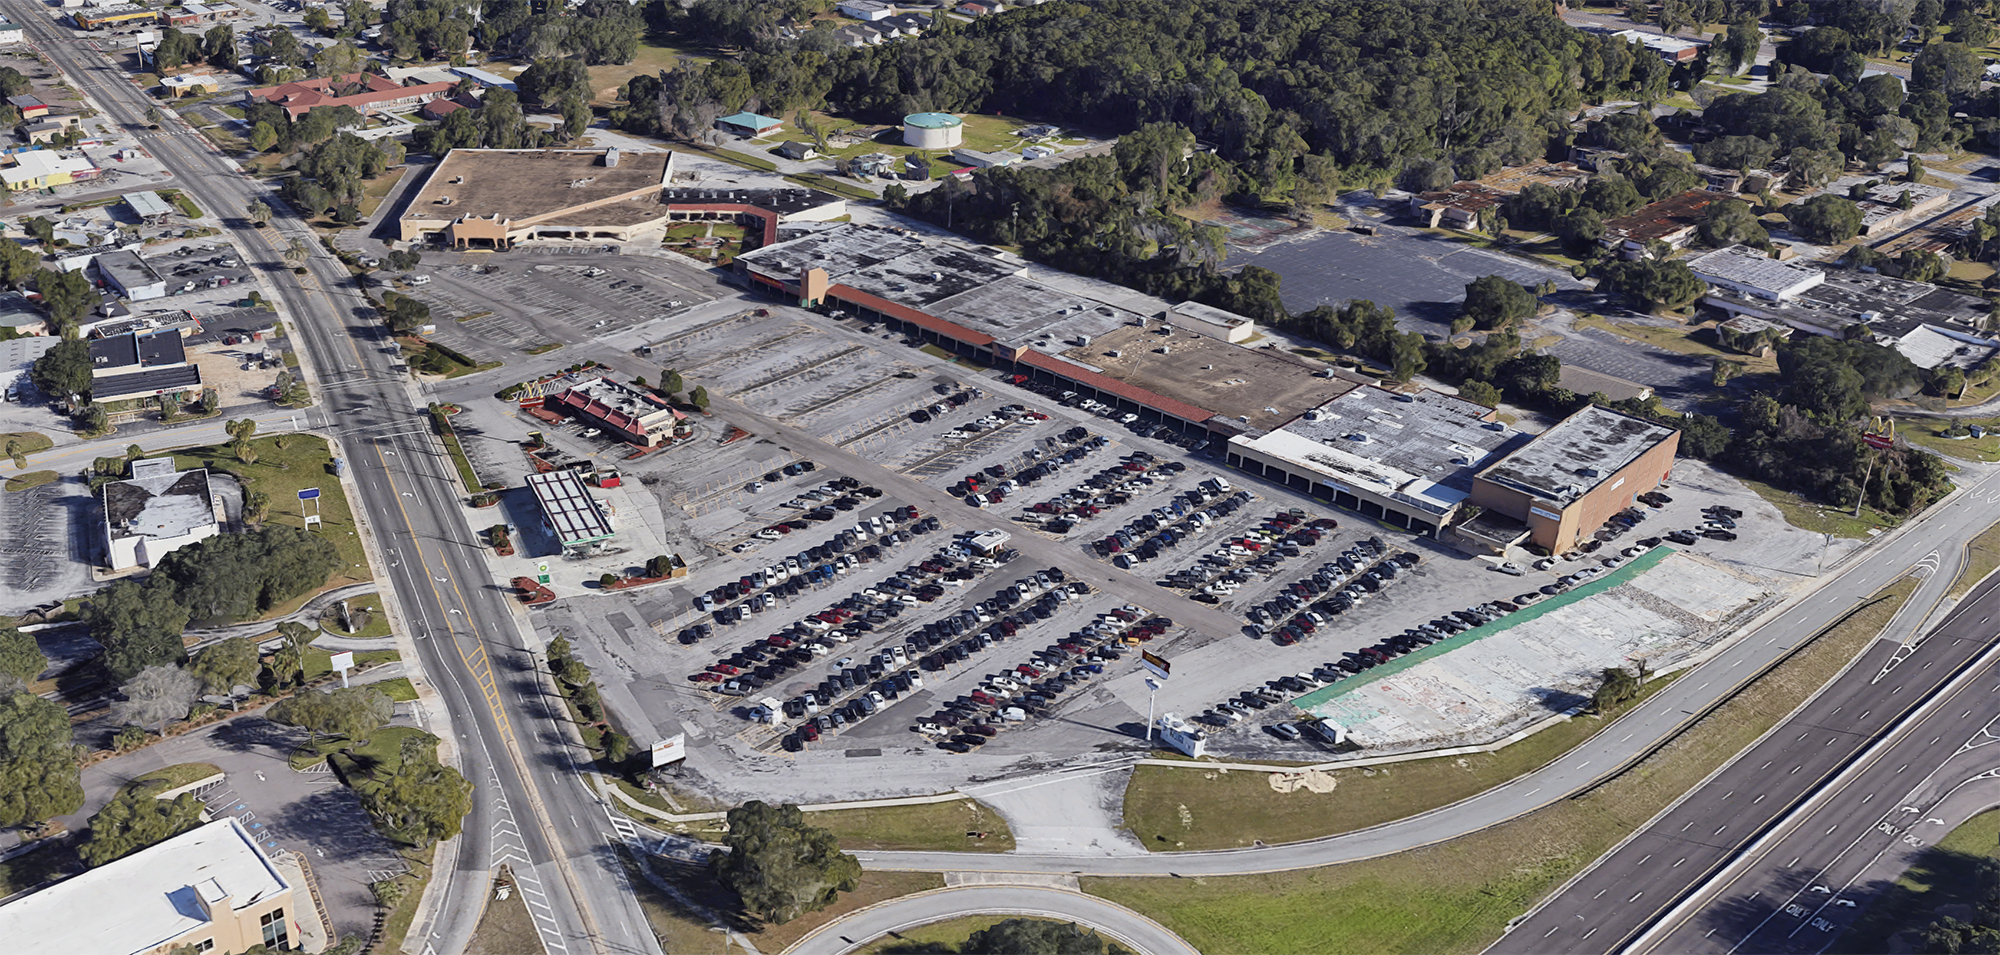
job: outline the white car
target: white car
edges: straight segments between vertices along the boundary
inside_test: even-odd
[[[918,723],[915,728],[920,734],[931,735],[945,735],[946,729],[938,724],[926,721]]]
[[[581,437],[588,438],[595,438],[602,435],[602,429],[596,428],[591,428],[581,432]]]

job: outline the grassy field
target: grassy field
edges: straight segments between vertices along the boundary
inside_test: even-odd
[[[30,455],[51,449],[53,442],[48,436],[38,432],[0,432],[0,449],[4,449],[8,444],[13,444],[20,453]]]
[[[715,58],[717,52],[688,45],[662,44],[648,38],[642,40],[633,60],[628,64],[591,66],[588,70],[594,105],[607,106],[615,105],[621,88],[635,76],[642,75],[652,76],[672,67],[679,58],[687,57],[699,64],[705,64]]]
[[[335,635],[362,639],[388,637],[392,632],[389,618],[383,608],[383,603],[379,594],[375,592],[367,592],[346,599],[351,610],[366,610],[368,619],[359,630],[349,632],[339,627],[339,614],[331,612],[321,619],[323,628]]]
[[[1989,810],[1966,821],[1922,854],[1918,862],[1874,901],[1857,921],[1836,940],[1830,951],[1854,955],[1891,951],[1891,937],[1903,930],[1920,930],[1936,917],[1944,906],[1972,906],[1979,902],[1977,871],[1982,861],[2000,858],[2000,810]]]
[[[1084,878],[1083,891],[1123,904],[1159,920],[1201,951],[1432,953],[1476,953],[1501,935],[1506,923],[1600,855],[1773,726],[1871,642],[1916,587],[1907,578],[1875,595],[1854,613],[1646,759],[1591,792],[1482,831],[1433,846],[1340,866],[1255,876],[1212,878]]]
[[[316,647],[308,647],[305,656],[305,667],[308,681],[332,673],[330,660],[332,651]],[[355,651],[355,662],[357,669],[400,660],[400,652],[393,650]]]
[[[400,677],[392,679],[376,682],[369,685],[385,693],[393,700],[399,702],[410,702],[417,699],[417,693],[413,685],[407,677]]]
[[[300,745],[289,757],[293,769],[301,769],[323,759],[330,759],[335,767],[352,783],[367,783],[369,776],[380,773],[393,773],[400,764],[402,739],[409,737],[436,739],[428,733],[416,728],[391,726],[381,728],[374,732],[366,744],[357,747],[344,738],[310,739]]]
[[[360,215],[365,219],[371,218],[408,168],[399,166],[371,179],[364,180],[362,199],[359,207]]]
[[[843,850],[928,850],[1002,852],[1013,851],[1015,840],[1004,819],[975,800],[966,799],[949,802],[808,813],[808,822],[836,833]],[[968,838],[967,832],[986,832],[985,839]]]
[[[1150,849],[1163,851],[1206,850],[1248,846],[1257,841],[1275,844],[1358,830],[1451,804],[1540,768],[1580,744],[1639,701],[1601,717],[1576,717],[1493,753],[1420,760],[1386,766],[1334,771],[1335,791],[1318,795],[1304,789],[1282,794],[1271,789],[1269,773],[1142,766],[1135,769],[1125,791],[1125,826]],[[1651,681],[1641,701],[1671,682],[1671,678]]]
[[[175,789],[215,775],[221,772],[220,768],[211,763],[183,763],[172,765],[141,775],[125,785],[122,789],[142,791]]]
[[[1900,521],[1870,508],[1863,508],[1857,518],[1851,508],[1831,508],[1807,501],[1795,493],[1779,489],[1760,481],[1739,476],[1738,480],[1781,511],[1788,524],[1810,531],[1849,539],[1866,539],[1872,532],[1894,528]]]
[[[928,953],[938,951],[942,946],[962,946],[973,933],[989,928],[1003,921],[1022,917],[1003,915],[981,915],[949,919],[924,925],[881,938],[859,950],[859,955],[898,955],[902,953]],[[1048,919],[1029,919],[1029,921],[1057,921]]]
[[[1706,339],[1713,338],[1713,322],[1707,322],[1685,327],[1665,327],[1632,323],[1612,322],[1594,314],[1578,317],[1575,324],[1579,327],[1594,327],[1628,338],[1680,353],[1710,358],[1721,358],[1743,364],[1745,374],[1776,374],[1778,370],[1775,357],[1758,357],[1731,352],[1711,344]]]
[[[840,916],[875,903],[943,886],[943,876],[929,873],[864,872],[855,891],[842,894],[832,906],[779,926],[760,926],[739,911],[739,899],[707,875],[704,869],[655,859],[654,870],[695,903],[710,909],[748,937],[759,952],[779,953],[811,931]],[[728,940],[727,936],[651,882],[628,860],[629,881],[653,931],[661,938],[664,950],[679,955],[729,955],[743,950]]]
[[[1950,457],[1987,463],[2000,462],[2000,418],[1970,418],[1945,420],[1929,419],[1906,420],[1898,422],[1896,434],[1912,444]],[[1968,426],[1978,425],[1986,429],[1985,437],[1956,439],[1942,436],[1939,432],[1952,424]]]
[[[1982,532],[1969,542],[1966,551],[1966,563],[1954,581],[1948,595],[1954,599],[1961,597],[1996,568],[2000,566],[2000,523]]]
[[[485,955],[546,955],[539,931],[526,905],[523,893],[517,887],[506,900],[489,899],[467,950]]]
[[[251,439],[258,456],[255,464],[244,464],[227,446],[208,446],[175,451],[176,466],[182,470],[200,467],[233,475],[245,485],[246,491],[265,493],[271,502],[265,523],[303,527],[298,491],[309,488],[319,488],[320,523],[317,532],[333,543],[342,561],[323,590],[372,580],[346,493],[333,473],[332,458],[326,439],[311,435],[286,435]],[[274,609],[271,616],[280,616],[295,612],[314,593],[309,593]]]
[[[5,490],[11,492],[23,491],[55,482],[60,480],[61,476],[58,472],[51,470],[37,470],[11,476],[7,479],[4,485]]]
[[[404,952],[403,944],[413,921],[435,853],[435,846],[420,850],[406,849],[399,854],[414,864],[411,870],[395,877],[394,882],[402,886],[406,891],[395,907],[391,909],[384,921],[381,943],[372,950],[384,952]]]

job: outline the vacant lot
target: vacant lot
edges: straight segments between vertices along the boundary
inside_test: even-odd
[[[1140,766],[1135,769],[1125,793],[1125,824],[1148,848],[1161,851],[1222,849],[1248,846],[1257,841],[1274,844],[1348,832],[1407,817],[1456,802],[1540,768],[1595,734],[1631,704],[1604,717],[1577,717],[1493,753],[1429,759],[1372,768],[1342,770],[1330,773],[1338,785],[1331,793],[1318,794],[1302,788],[1286,794],[1272,790],[1269,773]],[[1672,681],[1665,678],[1648,686],[1647,697]]]
[[[1339,866],[1259,876],[1181,879],[1084,878],[1082,889],[1153,916],[1202,951],[1317,952],[1477,952],[1489,945],[1512,919],[1637,828],[1776,723],[1837,672],[1879,633],[1916,587],[1907,578],[1877,594],[1872,601],[1650,757],[1585,796],[1564,801],[1475,834],[1418,850]]]

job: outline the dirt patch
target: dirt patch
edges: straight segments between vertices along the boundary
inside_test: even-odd
[[[1337,785],[1337,780],[1332,774],[1317,770],[1308,770],[1296,773],[1273,773],[1269,775],[1269,785],[1277,793],[1292,793],[1302,789],[1317,794],[1325,794],[1333,792]]]

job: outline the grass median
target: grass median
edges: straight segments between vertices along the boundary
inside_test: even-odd
[[[1132,908],[1158,920],[1202,951],[1254,951],[1273,955],[1335,951],[1452,953],[1480,951],[1501,935],[1505,925],[1774,726],[1867,647],[1914,591],[1917,582],[1906,578],[1874,595],[1848,616],[1641,761],[1590,792],[1460,838],[1375,859],[1293,872],[1218,878],[1084,878],[1082,890]]]
[[[1270,773],[1213,769],[1137,766],[1125,790],[1125,826],[1149,848],[1158,851],[1209,850],[1298,841],[1362,829],[1449,805],[1541,768],[1596,734],[1601,728],[1672,681],[1672,676],[1652,681],[1640,697],[1602,716],[1579,716],[1491,753],[1432,758],[1367,768],[1329,771],[1336,785],[1331,793],[1315,793],[1303,787],[1284,794],[1273,790]]]
[[[1949,596],[1955,600],[1962,597],[2000,565],[2000,524],[1994,524],[1967,543],[1966,562],[1951,586]]]
[[[994,811],[970,797],[944,802],[808,812],[804,814],[806,823],[832,831],[844,851],[924,851],[1009,852],[1015,848],[1015,840],[1006,822]],[[699,822],[686,829],[687,834],[707,840],[722,842],[727,836],[717,823]],[[636,794],[647,804],[666,810],[665,802],[652,794]],[[711,807],[687,806],[685,811]],[[635,790],[625,783],[628,794]]]

